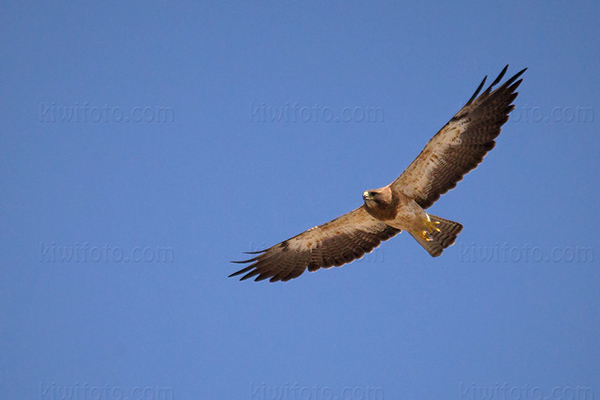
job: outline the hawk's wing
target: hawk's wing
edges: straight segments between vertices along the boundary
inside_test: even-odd
[[[523,80],[517,80],[527,69],[522,70],[492,92],[492,87],[499,83],[507,70],[508,64],[496,79],[480,96],[476,98],[485,83],[486,77],[471,98],[466,104],[427,144],[423,150],[402,174],[390,185],[393,191],[400,191],[412,198],[424,209],[430,207],[441,195],[454,188],[466,173],[477,167],[484,157],[495,145],[494,139],[499,135],[502,126],[508,119],[508,115],[515,107],[511,103],[519,95],[515,91]]]
[[[312,272],[319,269],[342,265],[362,257],[365,253],[369,253],[382,242],[394,236],[400,231],[370,216],[362,206],[354,210],[322,225],[310,229],[296,236],[267,249],[249,254],[259,254],[255,257],[244,261],[233,261],[237,263],[253,263],[245,268],[230,275],[230,277],[246,273],[241,280],[257,276],[255,280],[258,281],[270,278],[270,282],[285,281],[298,277],[307,269]]]

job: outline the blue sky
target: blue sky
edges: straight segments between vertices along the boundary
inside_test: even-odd
[[[579,399],[600,397],[600,260],[598,182],[600,139],[600,2],[564,2],[535,0],[496,2],[214,2],[100,1],[78,2],[3,2],[0,17],[0,111],[3,121],[0,140],[0,398],[5,399],[245,399],[485,399]],[[514,112],[484,163],[430,209],[432,213],[464,224],[456,244],[434,260],[405,232],[351,265],[304,275],[286,284],[242,282],[226,277],[237,269],[228,261],[243,258],[242,252],[270,246],[359,206],[363,190],[384,186],[397,177],[428,141],[467,100],[485,75],[495,77],[508,62],[510,75],[528,66]]]

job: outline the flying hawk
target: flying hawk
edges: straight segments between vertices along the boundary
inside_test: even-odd
[[[315,227],[265,250],[246,253],[256,255],[252,258],[234,263],[252,263],[229,276],[243,275],[240,280],[256,277],[255,282],[270,278],[270,282],[291,280],[298,277],[307,269],[312,272],[322,268],[344,265],[370,252],[382,242],[405,230],[433,257],[440,256],[445,248],[451,246],[462,229],[461,224],[425,212],[441,195],[454,188],[466,173],[477,167],[484,157],[495,145],[495,141],[514,106],[511,104],[518,95],[515,91],[522,82],[519,78],[527,69],[519,72],[496,89],[492,90],[502,79],[508,68],[508,64],[489,87],[477,97],[486,81],[486,77],[466,104],[427,144],[423,150],[402,174],[387,187],[363,192],[364,204],[356,209],[320,226]]]

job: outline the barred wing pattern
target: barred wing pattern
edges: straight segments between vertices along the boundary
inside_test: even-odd
[[[329,268],[333,266],[340,266],[362,257],[365,253],[369,253],[383,241],[388,240],[401,231],[371,217],[362,206],[354,210],[320,226],[315,227],[265,250],[249,253],[257,255],[249,260],[233,262],[238,263],[252,263],[248,266],[230,275],[230,277],[244,274],[240,280],[256,277],[255,282],[270,278],[270,282],[285,281],[298,277],[307,269],[312,272],[322,268]]]
[[[484,85],[487,77],[482,82],[469,101],[427,144],[423,150],[402,174],[390,185],[393,191],[400,191],[412,198],[424,209],[430,207],[441,195],[454,188],[464,175],[479,165],[486,154],[495,146],[495,139],[499,134],[502,126],[508,119],[508,114],[514,109],[513,100],[519,95],[515,91],[523,80],[517,80],[527,69],[523,69],[492,92],[493,87],[500,82],[508,69],[508,64],[493,83],[478,97],[477,96]]]

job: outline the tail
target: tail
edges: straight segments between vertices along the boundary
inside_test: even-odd
[[[440,231],[434,230],[429,234],[429,241],[425,240],[417,233],[409,232],[422,247],[425,248],[432,257],[437,257],[441,255],[444,249],[454,244],[457,236],[461,232],[463,227],[460,223],[448,220],[429,214],[428,215],[430,219],[433,223],[440,223],[435,225]]]

